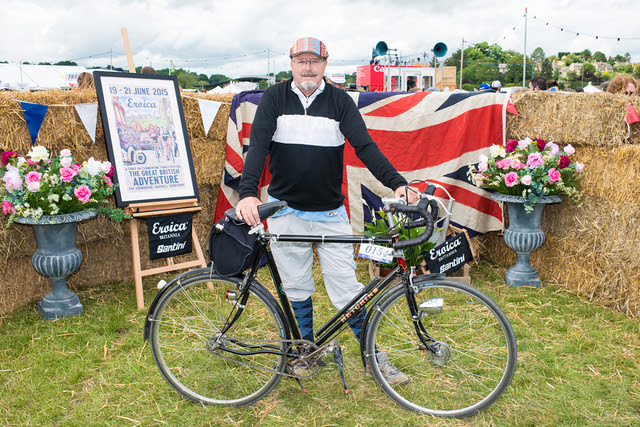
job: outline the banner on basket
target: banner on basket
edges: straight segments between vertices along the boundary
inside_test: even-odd
[[[448,274],[457,270],[465,264],[473,260],[473,256],[465,232],[454,235],[441,244],[431,249],[425,258],[425,261],[430,272],[436,274]]]

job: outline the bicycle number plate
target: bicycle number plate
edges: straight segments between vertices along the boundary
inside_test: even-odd
[[[380,262],[386,264],[391,264],[393,260],[393,248],[385,247],[377,245],[366,243],[361,244],[358,256],[364,258],[369,259]]]

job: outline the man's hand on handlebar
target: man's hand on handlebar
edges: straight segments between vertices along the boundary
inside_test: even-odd
[[[240,200],[236,207],[236,215],[247,223],[252,226],[257,226],[260,222],[260,220],[257,207],[263,203],[256,197],[248,197]]]
[[[406,186],[402,186],[398,188],[394,191],[394,198],[407,197],[407,204],[414,204],[419,200],[419,196],[420,192],[417,188],[408,185]]]

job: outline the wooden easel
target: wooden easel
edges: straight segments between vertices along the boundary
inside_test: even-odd
[[[166,258],[166,266],[159,267],[143,270],[141,268],[140,250],[138,238],[139,229],[138,226],[138,219],[155,216],[188,212],[196,212],[201,210],[201,207],[197,205],[197,199],[186,199],[175,201],[136,203],[128,205],[125,210],[128,214],[133,216],[130,225],[132,248],[132,267],[134,278],[136,292],[137,308],[141,311],[144,307],[144,302],[142,282],[142,277],[182,269],[186,269],[194,267],[205,267],[207,263],[200,245],[195,231],[195,227],[192,226],[192,242],[197,256],[197,260],[178,263],[174,263],[173,258]]]

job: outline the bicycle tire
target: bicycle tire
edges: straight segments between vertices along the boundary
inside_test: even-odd
[[[280,354],[237,355],[214,347],[216,342],[216,332],[222,330],[235,306],[226,296],[228,290],[237,290],[242,280],[235,278],[212,277],[207,273],[186,278],[165,293],[151,316],[150,345],[154,359],[163,376],[171,386],[187,399],[203,404],[214,404],[240,406],[254,403],[266,395],[277,385],[285,368],[286,326],[283,313],[273,297],[263,286],[256,282],[252,283],[249,296],[243,312],[220,342],[229,349],[244,350],[229,338],[234,338],[250,344],[268,343],[279,347]]]
[[[419,303],[441,297],[443,304],[440,314],[422,314],[421,321],[432,338],[441,343],[441,354],[434,357],[431,351],[424,349],[418,338],[411,318],[403,283],[391,289],[375,308],[367,328],[366,349],[366,358],[373,377],[387,395],[397,403],[408,410],[440,417],[461,418],[472,415],[486,408],[502,395],[512,379],[515,370],[517,357],[517,344],[513,330],[507,318],[497,304],[481,291],[460,282],[444,279],[431,280],[425,277],[416,277],[412,283],[419,290],[416,294],[411,290],[408,295]],[[408,382],[394,386],[389,384],[381,371],[375,353],[383,350],[387,355],[390,363],[408,377]]]

